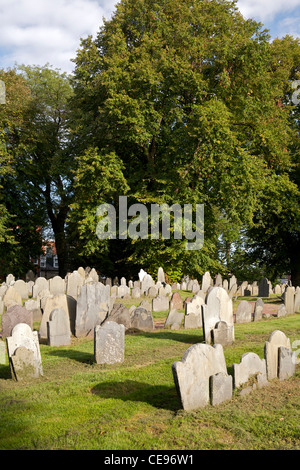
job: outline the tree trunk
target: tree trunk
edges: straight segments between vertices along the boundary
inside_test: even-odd
[[[291,250],[290,260],[291,258],[291,281],[293,286],[295,287],[300,286],[300,250],[299,246],[295,246],[295,250]]]

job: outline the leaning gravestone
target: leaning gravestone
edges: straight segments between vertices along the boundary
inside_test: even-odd
[[[179,312],[175,309],[171,309],[170,307],[170,310],[166,319],[164,327],[167,328],[175,329],[179,329],[181,325],[182,321],[184,317],[184,312]]]
[[[124,325],[113,322],[108,320],[103,326],[97,325],[94,330],[94,359],[97,364],[109,364],[120,363],[124,361],[125,339],[125,329]]]
[[[8,355],[11,369],[12,375],[15,380],[37,378],[44,373],[43,372],[39,344],[37,331],[32,331],[28,324],[19,323],[14,328],[10,337],[6,338]]]
[[[128,308],[122,304],[118,303],[114,303],[111,311],[107,317],[103,324],[107,322],[113,322],[118,324],[122,324],[128,330],[131,326],[131,319],[130,312]]]
[[[177,393],[181,402],[183,409],[187,411],[203,407],[209,404],[210,400],[210,378],[215,375],[221,373],[219,382],[214,384],[221,388],[228,379],[227,369],[223,351],[223,347],[219,344],[212,346],[200,343],[194,345],[187,349],[180,361],[173,363],[172,370]],[[217,394],[216,387],[213,393]],[[232,394],[232,385],[231,387],[231,396]],[[228,393],[225,398],[228,399]],[[232,382],[231,376],[230,381]]]
[[[278,330],[274,330],[271,334],[267,342],[265,342],[264,350],[264,354],[266,361],[267,374],[268,380],[270,380],[278,377],[278,366],[279,348],[282,347],[290,349],[291,348],[289,339],[282,331]]]
[[[85,284],[81,287],[77,302],[76,314],[75,331],[76,337],[88,336],[94,332],[94,328],[102,323],[108,315],[110,306],[110,294],[109,296],[110,286],[106,286],[99,282],[97,283],[89,284]]]
[[[27,324],[32,330],[33,326],[33,317],[32,313],[25,308],[19,305],[14,305],[8,309],[2,316],[2,334],[5,338],[11,336],[13,328],[18,324],[21,323]]]
[[[54,346],[71,345],[71,337],[70,322],[68,314],[64,310],[60,308],[56,308],[50,313],[49,320],[47,323],[47,328],[48,346]]]

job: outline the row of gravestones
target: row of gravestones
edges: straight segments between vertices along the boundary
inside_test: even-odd
[[[264,354],[264,359],[260,359],[258,355],[251,352],[243,354],[239,363],[234,363],[232,367],[233,375],[228,375],[222,344],[211,345],[199,343],[188,348],[184,354],[181,360],[172,364],[172,369],[175,386],[183,409],[188,411],[200,408],[210,404],[214,406],[231,399],[235,388],[242,395],[250,392],[254,389],[264,387],[273,379],[285,380],[294,375],[296,362],[295,355],[290,346],[290,341],[283,332],[276,329],[265,343]],[[19,323],[14,328],[11,336],[6,339],[9,361],[13,378],[19,381],[37,378],[43,375],[42,363],[37,332],[33,331],[27,324]],[[96,363],[103,364],[123,363],[125,355],[125,326],[113,322],[107,322],[102,326],[98,325],[94,330],[94,358]],[[0,343],[0,354],[2,348]]]
[[[260,359],[258,355],[252,352],[243,354],[239,363],[234,363],[232,367],[233,375],[228,375],[222,344],[211,345],[199,343],[188,348],[180,361],[173,363],[172,368],[175,386],[183,409],[188,411],[204,407],[209,404],[213,406],[232,399],[234,389],[241,395],[248,393],[254,389],[264,387],[273,379],[285,380],[294,375],[296,362],[295,355],[290,346],[290,341],[282,331],[275,330],[266,341],[264,351],[264,359]]]

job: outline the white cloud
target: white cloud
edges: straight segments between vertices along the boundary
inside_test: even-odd
[[[267,21],[273,21],[276,15],[282,14],[280,15],[286,16],[295,9],[300,7],[300,0],[237,0],[237,6],[244,17],[249,18],[253,18],[257,20],[262,22]]]
[[[14,66],[14,62],[20,63],[42,65],[48,63],[64,71],[70,72],[74,66],[70,60],[75,57],[76,51],[80,45],[80,38],[85,37],[91,34],[95,36],[101,25],[103,17],[108,18],[113,10],[115,2],[111,0],[91,0],[0,0],[0,49],[4,51],[0,65],[2,67]]]
[[[109,18],[119,0],[0,0],[0,67],[5,68],[13,66],[15,62],[29,64],[44,65],[48,63],[64,71],[70,72],[75,66],[70,59],[76,57],[76,51],[80,45],[80,38],[86,37],[90,34],[95,36],[101,25],[103,17]],[[243,15],[247,18],[251,17],[265,24],[268,28],[272,27],[276,34],[282,36],[288,33],[300,36],[299,32],[300,0],[238,0],[237,5]]]

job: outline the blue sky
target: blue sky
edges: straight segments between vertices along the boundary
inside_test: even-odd
[[[109,18],[117,2],[112,0],[0,0],[0,68],[14,67],[15,63],[30,65],[43,65],[47,63],[66,72],[71,72],[74,66],[70,60],[76,56],[76,51],[80,44],[80,38],[85,37],[90,34],[95,36],[102,22],[103,17]],[[300,38],[300,0],[238,0],[237,5],[245,18],[252,18],[263,23],[270,32],[272,38],[285,36],[287,34]]]

